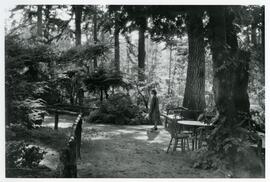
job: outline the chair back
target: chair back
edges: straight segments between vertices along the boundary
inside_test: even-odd
[[[182,112],[182,117],[183,115],[184,120],[197,120],[197,119],[202,112],[203,114],[203,111],[199,110],[186,110]]]
[[[175,138],[179,130],[177,123],[176,118],[175,119],[171,120],[168,120],[168,131],[171,135],[172,138]],[[176,117],[176,115],[174,116]]]

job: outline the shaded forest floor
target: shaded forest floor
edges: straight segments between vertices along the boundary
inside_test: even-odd
[[[169,133],[160,126],[159,132],[147,132],[153,126],[141,125],[132,126],[114,125],[110,125],[92,124],[84,123],[83,127],[82,142],[82,147],[81,151],[82,155],[82,159],[78,161],[78,176],[83,178],[86,177],[97,177],[112,178],[116,177],[123,178],[168,178],[209,177],[225,177],[222,173],[206,170],[200,170],[192,168],[192,163],[188,160],[187,155],[180,152],[168,153],[165,152],[167,148],[170,138]]]
[[[227,176],[221,171],[194,169],[192,159],[192,152],[184,153],[179,151],[166,153],[166,151],[170,138],[170,134],[165,130],[163,126],[159,126],[159,130],[156,132],[149,132],[149,129],[153,127],[149,125],[108,125],[83,123],[81,154],[81,159],[78,160],[78,177],[83,178],[223,178]],[[62,130],[68,131],[71,126],[75,118],[67,116],[60,116],[59,129]],[[46,166],[55,166],[58,161],[48,153],[48,154],[43,162],[47,164]],[[47,117],[46,122],[44,122],[44,127],[53,127],[54,117]],[[249,174],[241,174],[240,177],[250,177]]]

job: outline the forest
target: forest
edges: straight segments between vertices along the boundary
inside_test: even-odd
[[[128,177],[159,177],[178,178],[195,177],[199,178],[208,177],[264,177],[265,164],[264,157],[265,109],[265,7],[257,5],[244,6],[228,5],[217,6],[203,5],[45,5],[17,5],[9,9],[5,21],[5,121],[6,143],[6,177]],[[153,121],[150,116],[152,109],[153,89],[158,94],[160,121]],[[184,124],[180,121],[197,121],[199,125]],[[181,149],[176,150],[178,143],[180,133]],[[185,152],[185,140],[188,149],[192,146],[191,152]],[[157,131],[152,131],[152,126],[157,122]],[[170,145],[174,145],[173,152],[169,151]],[[198,139],[200,148],[194,145]],[[177,129],[178,134],[173,133]]]

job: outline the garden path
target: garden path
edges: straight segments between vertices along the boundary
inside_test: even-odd
[[[160,125],[158,132],[149,132],[149,129],[153,127],[149,125],[116,125],[94,124],[87,123],[83,123],[81,154],[81,159],[78,160],[78,177],[85,178],[158,178],[201,178],[205,177],[209,178],[218,177],[225,177],[221,172],[208,170],[201,170],[192,168],[192,162],[190,159],[190,153],[181,153],[180,151],[165,153],[170,139],[169,133]],[[71,116],[64,115],[59,117],[59,128],[66,128],[71,126],[75,118]],[[50,116],[45,119],[44,126],[53,127],[53,117]]]

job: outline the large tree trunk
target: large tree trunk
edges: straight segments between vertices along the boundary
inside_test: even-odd
[[[81,45],[81,27],[82,11],[82,5],[74,5],[75,17],[75,31],[76,45]]]
[[[188,63],[186,83],[185,91],[184,95],[183,106],[193,110],[204,110],[205,106],[205,56],[204,41],[203,28],[202,19],[203,11],[198,9],[197,11],[193,10],[188,12],[187,22],[188,38],[189,48]]]
[[[75,31],[76,45],[81,45],[81,26],[82,10],[82,6],[80,5],[74,5],[75,15]]]
[[[238,147],[230,147],[226,152],[226,144],[225,140],[229,138],[243,138],[245,134],[239,130],[238,124],[242,121],[249,121],[240,117],[239,111],[245,112],[249,112],[249,101],[247,93],[248,77],[248,65],[249,55],[239,50],[237,42],[236,32],[233,25],[234,16],[232,12],[230,12],[229,8],[224,6],[214,7],[209,8],[210,21],[209,21],[212,35],[210,37],[210,41],[212,53],[213,67],[214,76],[213,85],[216,107],[219,114],[217,125],[210,136],[208,141],[209,149],[215,151],[218,155],[222,155],[224,158],[224,154],[227,153],[226,161],[230,162],[233,170],[237,169],[238,164],[236,158],[239,154],[237,151]]]
[[[242,112],[249,113],[249,106],[250,108],[249,97],[247,91],[248,85],[248,81],[249,73],[248,75],[250,54],[247,52],[239,50],[238,45],[237,37],[237,33],[233,24],[233,22],[235,18],[235,16],[233,12],[227,8],[225,12],[226,30],[226,41],[229,46],[229,54],[230,59],[234,61],[236,63],[235,66],[235,81],[233,89],[234,100],[235,108],[237,112]]]
[[[38,5],[37,8],[38,8],[37,11],[37,33],[38,37],[42,37],[42,5]]]
[[[213,68],[214,74],[213,85],[216,107],[220,115],[220,119],[225,121],[225,126],[229,128],[227,135],[231,136],[235,135],[234,128],[237,121],[237,110],[241,108],[247,109],[243,106],[242,106],[235,102],[238,102],[237,97],[241,95],[241,94],[245,95],[247,87],[239,85],[241,84],[239,80],[245,80],[240,77],[241,73],[236,73],[244,67],[238,66],[234,66],[238,64],[239,60],[237,60],[235,54],[237,47],[237,41],[232,28],[232,20],[229,21],[229,17],[226,17],[226,7],[212,7],[209,12],[210,16],[210,25],[212,30],[211,45],[213,61]],[[237,87],[241,86],[242,88],[238,90]],[[245,101],[246,103],[246,96],[243,97]],[[230,49],[226,45],[230,44]],[[248,83],[244,83],[245,86]]]
[[[114,54],[115,60],[114,64],[115,62],[115,71],[120,72],[120,53],[119,38],[119,29],[116,24],[114,34],[114,40],[115,52]]]
[[[235,111],[233,101],[232,86],[231,82],[233,81],[230,77],[229,69],[222,68],[228,63],[228,55],[226,49],[226,42],[227,44],[226,35],[225,12],[225,7],[212,7],[209,12],[210,16],[210,20],[212,32],[212,37],[211,44],[213,64],[214,77],[213,80],[213,88],[215,99],[216,106],[221,116],[226,116],[231,115]]]
[[[144,76],[145,68],[145,38],[146,22],[146,18],[142,18],[141,22],[142,22],[140,26],[139,27],[139,32],[138,49],[138,80],[140,81],[144,81],[145,79],[145,74]]]

